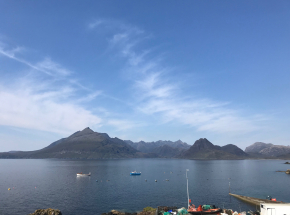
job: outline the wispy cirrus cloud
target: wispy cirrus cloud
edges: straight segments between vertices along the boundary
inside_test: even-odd
[[[0,50],[0,55],[5,60],[9,59],[19,63],[27,72],[24,76],[18,77],[13,76],[13,71],[9,71],[10,77],[9,81],[5,80],[0,81],[0,125],[39,130],[53,132],[63,134],[67,134],[88,126],[100,126],[104,121],[101,117],[92,112],[83,105],[84,102],[90,102],[101,94],[100,90],[94,91],[82,86],[76,79],[72,77],[72,72],[49,58],[45,58],[38,62],[32,62],[16,56],[26,49],[17,47],[8,49],[6,44],[1,43]],[[78,93],[82,90],[82,94]]]
[[[136,122],[137,121],[125,120],[111,119],[107,121],[107,124],[113,126],[118,130],[116,131],[122,131],[129,130],[133,128],[139,127],[143,127],[144,125],[144,123]]]
[[[261,121],[268,119],[263,116],[247,115],[243,110],[232,108],[229,101],[217,101],[207,98],[200,98],[196,96],[190,96],[183,87],[183,86],[171,77],[173,72],[178,72],[176,68],[167,67],[157,54],[152,57],[152,48],[144,51],[138,47],[143,40],[151,37],[145,31],[118,21],[114,23],[111,19],[110,22],[102,22],[103,26],[111,29],[112,35],[109,40],[109,46],[113,46],[118,50],[122,57],[126,59],[126,64],[124,70],[128,71],[131,76],[133,93],[131,96],[134,100],[134,104],[135,110],[146,115],[160,118],[161,123],[177,123],[181,125],[189,126],[194,128],[198,131],[207,131],[217,133],[225,133],[230,132],[240,134],[260,130]],[[147,56],[151,53],[151,57]],[[102,26],[98,26],[100,29]]]
[[[259,129],[258,125],[260,121],[266,119],[260,116],[243,116],[241,110],[235,110],[228,107],[229,103],[225,102],[215,102],[209,99],[195,98],[183,95],[179,87],[174,86],[174,84],[170,82],[164,82],[161,75],[157,73],[152,73],[142,80],[138,80],[134,86],[137,91],[138,98],[143,98],[138,102],[139,104],[138,109],[142,112],[149,115],[160,115],[164,123],[173,122],[178,122],[178,123],[194,127],[199,131],[207,131],[220,133],[235,132],[245,133],[246,132],[251,132]]]
[[[4,49],[3,44],[3,42],[1,47],[0,45],[0,54],[11,59],[23,64],[24,64],[34,70],[40,72],[47,74],[45,75],[56,76],[67,76],[71,74],[71,71],[68,70],[63,67],[59,64],[53,61],[49,58],[46,58],[40,62],[35,63],[35,64],[30,62],[26,60],[16,56],[16,53],[18,53],[24,50],[24,48],[20,47],[18,47],[10,49]]]
[[[0,104],[1,102],[0,111],[0,124],[2,125],[41,130],[64,134],[68,134],[90,125],[100,124],[102,122],[101,118],[95,115],[89,111],[78,105],[67,102],[62,102],[56,101],[54,96],[45,96],[37,94],[33,92],[27,93],[28,92],[14,91],[7,92],[0,91]],[[59,92],[65,94],[64,90]]]
[[[95,28],[103,23],[105,21],[98,19],[100,20],[96,20],[93,22],[89,23],[88,27],[91,29]]]
[[[39,130],[52,132],[66,135],[89,126],[96,128],[104,126],[116,128],[118,131],[127,130],[130,128],[140,126],[139,124],[127,119],[126,120],[99,105],[93,105],[92,110],[87,106],[99,97],[116,101],[120,101],[117,98],[104,94],[102,90],[92,90],[82,84],[74,77],[74,73],[67,69],[65,67],[49,58],[44,58],[37,62],[31,62],[25,59],[25,55],[21,59],[18,55],[28,51],[23,48],[8,48],[7,44],[1,43],[0,48],[0,56],[5,60],[13,60],[23,66],[24,71],[28,71],[22,77],[13,77],[13,71],[9,71],[11,75],[9,81],[0,80],[0,125]]]
[[[119,49],[121,55],[128,58],[128,63],[131,65],[136,65],[142,62],[143,58],[150,53],[150,49],[143,50],[141,53],[135,53],[134,48],[137,45],[142,41],[151,37],[151,35],[147,34],[141,29],[137,27],[121,21],[105,19],[98,19],[89,24],[89,28],[92,30],[104,29],[107,31],[111,32],[111,37],[107,38],[108,44],[110,49],[116,48]]]

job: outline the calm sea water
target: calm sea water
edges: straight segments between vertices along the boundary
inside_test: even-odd
[[[279,160],[240,160],[222,161],[218,160],[208,161],[165,159],[130,159],[81,161],[59,160],[24,160],[20,159],[10,160],[1,159],[0,164],[0,215],[23,215],[31,213],[40,208],[56,208],[61,210],[64,215],[97,215],[114,209],[126,211],[141,211],[144,207],[171,206],[186,207],[187,202],[186,181],[185,170],[189,169],[188,175],[189,181],[189,191],[190,197],[195,205],[204,204],[214,204],[220,207],[229,208],[239,211],[254,210],[253,206],[243,203],[228,195],[230,181],[231,192],[238,194],[261,198],[271,195],[281,201],[290,202],[290,175],[274,171],[279,170],[285,170],[290,167]],[[77,172],[92,173],[91,177],[76,177]],[[142,171],[142,176],[130,176],[130,172],[135,170]]]

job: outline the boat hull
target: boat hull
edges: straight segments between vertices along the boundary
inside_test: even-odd
[[[141,175],[141,173],[130,173],[130,175]]]
[[[79,176],[91,176],[91,174],[85,174],[84,174],[79,173],[75,175]]]
[[[218,214],[222,212],[222,209],[218,208],[219,209],[212,209],[199,211],[193,210],[188,210],[188,213],[191,214],[199,215],[210,214]]]

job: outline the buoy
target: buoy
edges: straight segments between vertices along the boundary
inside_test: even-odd
[[[8,190],[11,190],[9,187]]]
[[[147,182],[147,179],[144,180]]]
[[[36,188],[36,187],[35,186],[35,188]]]
[[[154,181],[157,182],[157,180]]]

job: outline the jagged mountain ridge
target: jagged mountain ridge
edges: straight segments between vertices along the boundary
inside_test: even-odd
[[[68,137],[59,140],[54,142],[48,146],[42,149],[34,151],[28,152],[13,153],[13,157],[22,158],[55,158],[78,159],[88,159],[111,158],[129,158],[142,157],[143,155],[122,140],[117,138],[110,138],[108,134],[95,132],[89,128],[85,128],[84,130],[76,132]],[[0,158],[8,154],[2,153],[0,156]]]
[[[125,140],[126,144],[127,143],[137,150],[144,153],[155,153],[155,152],[159,146],[160,147],[166,145],[172,148],[174,148],[180,151],[186,150],[190,148],[190,144],[189,146],[187,143],[183,142],[180,140],[174,142],[172,141],[164,141],[160,140],[155,142],[147,142],[141,141],[137,142],[133,142],[129,140]]]
[[[205,138],[201,138],[198,140],[191,146],[179,140],[174,142],[172,141],[164,141],[160,140],[155,142],[146,142],[142,141],[138,142],[133,142],[129,140],[124,141],[116,137],[112,138],[107,134],[92,131],[90,128],[85,128],[84,130],[78,131],[67,137],[54,142],[42,149],[34,151],[15,151],[0,153],[0,158],[55,158],[78,159],[120,158],[133,158],[146,157],[151,158],[153,157],[194,159],[236,159],[259,158],[277,158],[286,159],[290,158],[290,146],[282,146],[257,142],[246,148],[245,152],[233,144],[229,144],[224,146],[218,146],[213,144]]]
[[[158,155],[160,157],[167,158],[171,158],[175,157],[180,154],[180,153],[184,151],[184,149],[178,148],[174,148],[170,146],[165,144],[165,145],[160,146],[154,149],[154,153]]]
[[[205,138],[200,138],[199,140],[195,141],[195,143],[186,151],[182,153],[178,156],[179,158],[194,159],[243,159],[247,157],[248,155],[242,150],[236,146],[232,144],[227,145],[222,147],[214,145],[209,141]]]

